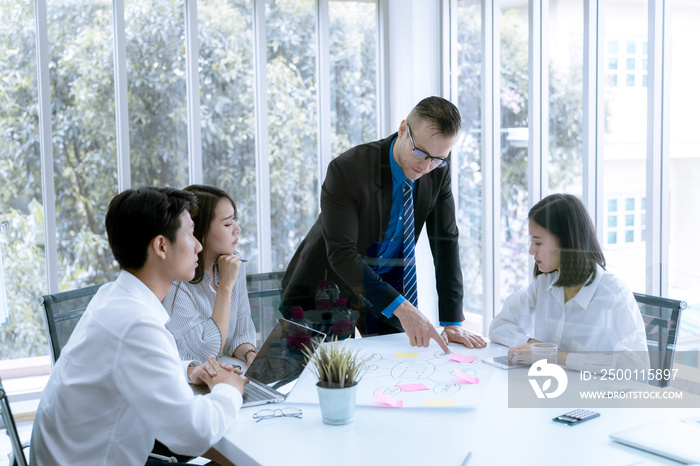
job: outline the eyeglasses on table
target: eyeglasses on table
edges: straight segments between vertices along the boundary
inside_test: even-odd
[[[263,409],[258,411],[253,414],[253,418],[258,422],[265,419],[269,419],[277,417],[293,417],[301,419],[302,417],[302,410],[298,408],[280,408],[276,409]]]

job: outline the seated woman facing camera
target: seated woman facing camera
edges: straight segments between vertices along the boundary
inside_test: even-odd
[[[194,235],[202,244],[203,248],[198,256],[198,264],[193,280],[174,282],[162,303],[170,315],[170,321],[165,325],[175,338],[181,358],[207,361],[210,355],[218,357],[222,355],[233,356],[250,365],[257,353],[254,345],[256,334],[252,319],[246,284],[245,266],[235,250],[241,229],[235,222],[237,211],[233,199],[224,191],[215,187],[203,185],[192,185],[184,189],[197,197],[197,211],[193,217],[195,224]]]
[[[571,194],[553,194],[541,200],[529,212],[530,254],[535,257],[534,280],[529,286],[509,296],[506,300],[502,310],[491,323],[489,336],[491,341],[509,346],[509,360],[513,362],[532,362],[531,344],[541,342],[558,344],[557,363],[578,370],[627,366],[648,367],[647,345],[644,325],[639,309],[632,293],[619,279],[605,270],[605,260],[592,223],[582,202]],[[615,352],[607,355],[591,352]]]

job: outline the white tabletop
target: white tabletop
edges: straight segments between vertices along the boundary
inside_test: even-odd
[[[601,408],[599,418],[571,427],[552,422],[552,418],[565,412],[562,408],[508,409],[507,371],[496,369],[486,383],[488,390],[476,409],[426,408],[384,408],[357,406],[353,422],[344,426],[323,425],[318,404],[288,402],[242,409],[239,420],[215,447],[238,466],[257,465],[448,465],[461,466],[470,452],[469,465],[517,464],[522,465],[592,465],[643,465],[679,463],[614,442],[609,439],[610,433],[666,419],[678,419],[700,416],[700,409],[645,409]],[[276,418],[255,422],[252,416],[258,410],[267,407],[297,407],[303,410],[303,418]],[[449,344],[452,350],[484,357],[506,353],[506,347],[491,344],[484,350],[468,350],[461,345]],[[407,341],[405,334],[372,337],[395,343],[403,352]],[[309,390],[313,385],[302,379],[313,375],[305,371],[295,390]],[[430,348],[419,350],[433,352],[439,348],[433,341]]]

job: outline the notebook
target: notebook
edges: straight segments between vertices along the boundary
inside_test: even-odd
[[[681,420],[668,420],[609,434],[610,438],[618,442],[684,463],[700,463],[700,449],[698,445],[700,441],[700,418]]]
[[[242,407],[253,406],[284,401],[296,383],[305,366],[304,346],[314,348],[314,343],[320,344],[327,336],[323,333],[287,320],[280,318],[244,375],[249,381],[244,390]]]

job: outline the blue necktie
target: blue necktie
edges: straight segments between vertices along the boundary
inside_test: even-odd
[[[404,278],[403,285],[404,297],[413,305],[417,307],[417,288],[415,258],[415,242],[414,213],[412,193],[412,188],[414,181],[407,179],[403,188],[404,196],[404,235],[403,242],[404,264]]]

